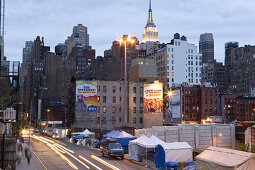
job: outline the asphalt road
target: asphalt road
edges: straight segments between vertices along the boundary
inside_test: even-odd
[[[117,169],[126,170],[142,170],[149,169],[134,163],[127,160],[122,160],[119,158],[112,158],[110,159],[106,157],[102,157],[102,154],[98,150],[88,147],[78,146],[74,143],[70,143],[66,141],[62,140],[53,140],[49,138],[45,137],[38,138],[38,136],[34,136],[36,137],[31,138],[31,144],[34,153],[37,158],[42,165],[43,169],[54,170],[77,169],[92,169],[101,170],[99,169],[106,170]]]

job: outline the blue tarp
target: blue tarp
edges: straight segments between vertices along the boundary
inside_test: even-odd
[[[103,134],[103,139],[107,138],[107,137],[115,139],[121,144],[124,149],[128,149],[129,140],[130,141],[136,139],[136,137],[126,132],[122,131],[112,131],[108,133],[104,135]]]
[[[158,145],[155,149],[155,165],[157,169],[162,170],[166,170],[165,159],[165,153],[164,148],[160,145]]]

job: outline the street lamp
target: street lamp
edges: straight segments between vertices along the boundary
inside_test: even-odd
[[[134,44],[136,42],[136,38],[134,37],[130,37],[127,35],[123,35],[123,37],[119,38],[118,42],[120,43],[120,47],[123,43],[124,45],[124,101],[123,99],[124,103],[124,125],[126,126],[128,121],[127,120],[127,100],[128,102],[127,95],[127,87],[128,89],[127,80],[127,43]]]

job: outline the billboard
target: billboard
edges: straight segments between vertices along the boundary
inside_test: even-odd
[[[163,84],[161,83],[153,83],[151,84],[145,84],[144,87],[144,111],[145,113],[152,112],[163,112]]]
[[[180,96],[181,90],[179,89],[175,89],[177,90],[171,90],[172,94],[172,96],[170,97],[167,95],[166,95],[164,100],[165,104],[164,113],[164,118],[171,118],[169,119],[176,118],[181,118],[181,100]]]
[[[76,81],[76,111],[80,112],[91,111],[97,111],[97,82],[95,81]]]

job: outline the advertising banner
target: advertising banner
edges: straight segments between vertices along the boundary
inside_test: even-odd
[[[180,89],[175,89],[177,90],[171,90],[171,96],[165,96],[165,104],[164,113],[165,111],[164,115],[164,118],[181,118],[181,106]]]
[[[163,112],[163,84],[161,83],[153,83],[151,84],[145,84],[144,87],[144,112]]]
[[[95,81],[77,81],[76,84],[76,111],[80,112],[89,111],[97,111],[97,82]]]

